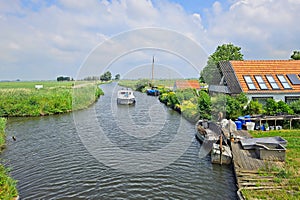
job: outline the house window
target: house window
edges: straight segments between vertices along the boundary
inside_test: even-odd
[[[250,76],[244,76],[244,79],[247,85],[250,90],[255,90],[256,88],[256,87],[253,82]]]
[[[273,89],[280,89],[278,85],[275,81],[275,80],[272,75],[266,75],[266,77],[272,88]]]
[[[262,76],[258,75],[256,75],[254,76],[256,80],[259,85],[260,89],[265,90],[269,89],[268,88],[265,83],[263,79],[262,80]]]
[[[281,83],[284,88],[287,89],[291,89],[291,87],[284,76],[285,75],[277,75],[277,77]]]
[[[273,99],[273,97],[252,97],[253,102],[254,101],[257,101],[262,104],[265,105],[268,99]]]
[[[293,86],[294,85],[300,85],[300,83],[299,76],[295,74],[288,74],[286,75],[288,79],[289,79]]]
[[[285,102],[288,104],[292,103],[292,102],[300,100],[300,96],[286,96],[285,98]]]

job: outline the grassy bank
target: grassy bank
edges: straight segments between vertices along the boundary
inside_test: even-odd
[[[6,200],[10,200],[17,196],[18,194],[16,187],[16,181],[12,179],[12,178],[8,176],[8,171],[4,166],[0,164],[0,199]],[[0,118],[0,148],[1,146],[0,153],[1,153],[5,145],[5,134],[4,130],[5,130],[6,119],[2,118]]]
[[[300,130],[281,130],[279,131],[263,131],[265,132],[257,131],[250,132],[253,137],[259,137],[280,136],[287,140],[286,163],[282,166],[268,166],[267,164],[265,168],[260,170],[261,176],[271,176],[271,181],[275,183],[275,186],[281,189],[276,188],[267,190],[241,190],[246,197],[246,199],[287,199],[300,199],[300,137]]]
[[[39,116],[57,114],[85,108],[92,104],[99,96],[103,94],[102,90],[95,83],[83,82],[79,84],[72,82],[65,82],[46,81],[42,82],[4,82],[0,83],[0,116],[4,117],[29,116]],[[35,85],[43,85],[43,89],[35,89]]]

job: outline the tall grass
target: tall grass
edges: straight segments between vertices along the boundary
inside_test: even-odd
[[[18,193],[16,187],[16,181],[12,179],[12,178],[8,176],[9,172],[9,170],[2,165],[0,163],[0,199],[7,200],[8,200],[12,199],[18,195]],[[5,131],[4,131],[6,123],[6,119],[2,118],[0,118],[0,147],[1,145],[0,154],[3,149],[2,149],[5,145]]]
[[[54,87],[54,82],[51,87],[39,89],[39,90],[32,88],[12,88],[0,89],[0,116],[4,117],[29,116],[39,116],[56,114],[68,112],[79,109],[85,108],[94,102],[99,96],[103,94],[102,90],[95,84],[85,84],[79,87],[73,88],[72,85],[67,85]],[[73,105],[74,99],[76,99],[76,103],[74,107]]]

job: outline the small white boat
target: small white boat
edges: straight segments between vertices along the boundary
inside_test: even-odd
[[[134,104],[136,102],[134,94],[132,90],[128,88],[126,89],[122,89],[118,91],[117,98],[117,103],[119,104],[123,104],[127,105]]]
[[[211,163],[216,164],[221,164],[219,165],[226,164],[230,164],[232,160],[232,154],[230,148],[227,143],[223,141],[222,136],[220,136],[220,140],[213,144],[213,147],[211,151]]]

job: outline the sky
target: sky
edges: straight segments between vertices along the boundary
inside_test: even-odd
[[[156,78],[186,77],[197,77],[205,65],[208,57],[216,50],[217,46],[230,43],[240,47],[245,60],[252,60],[289,59],[294,50],[300,50],[300,27],[297,22],[300,17],[300,0],[152,0],[86,0],[82,1],[68,0],[13,0],[9,1],[0,0],[0,80],[55,80],[57,76],[69,76],[78,79],[88,76],[98,76],[108,70],[114,75],[118,73],[124,78],[149,78],[154,56],[155,70],[154,74]]]

